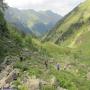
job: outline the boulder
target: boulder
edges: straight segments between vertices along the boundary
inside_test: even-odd
[[[61,87],[59,87],[58,85],[57,90],[68,90],[66,89],[65,89]]]
[[[17,69],[16,69],[12,71],[7,77],[5,81],[6,83],[7,84],[13,81],[14,80],[16,80],[19,74],[19,70]]]

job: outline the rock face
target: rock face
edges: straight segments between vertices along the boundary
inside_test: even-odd
[[[39,90],[39,79],[31,79],[30,81],[29,79],[28,85],[31,85],[28,87],[32,90]],[[29,82],[30,82],[30,83],[29,84]]]
[[[57,86],[57,81],[55,76],[53,76],[50,81],[51,86]]]
[[[3,63],[1,64],[6,67],[6,65],[10,65],[10,64],[20,60],[19,57],[20,56],[6,56]]]
[[[40,86],[40,80],[38,79],[36,79],[36,77],[29,78],[31,77],[25,77],[24,80],[23,84],[29,89],[27,90],[39,90]]]
[[[16,80],[19,74],[19,70],[17,69],[13,69],[15,70],[10,69],[10,67],[7,67],[6,70],[5,69],[2,73],[2,79],[0,81],[0,88],[8,86],[10,86],[10,83],[14,80]],[[0,74],[0,76],[1,76],[1,75]]]
[[[57,87],[57,90],[68,90],[60,87]]]
[[[13,82],[12,81],[17,79],[19,72],[20,71],[16,69],[12,71],[8,76],[5,81],[7,83]]]

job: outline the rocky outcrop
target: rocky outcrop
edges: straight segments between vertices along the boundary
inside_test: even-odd
[[[2,87],[10,86],[10,84],[13,80],[16,80],[19,74],[19,70],[18,69],[14,69],[13,71],[9,66],[8,69],[2,72],[2,74],[3,76],[2,76],[2,79],[0,80],[0,88],[2,88]],[[11,71],[12,70],[12,71]]]
[[[22,84],[24,84],[28,89],[29,90],[39,90],[40,86],[40,80],[35,77],[36,76],[30,77],[26,76],[28,77],[24,77]]]
[[[17,80],[17,78],[19,75],[19,71],[20,70],[16,69],[12,71],[8,76],[5,81],[7,83],[9,83],[13,81],[13,80]]]
[[[60,87],[57,87],[57,90],[68,90]]]

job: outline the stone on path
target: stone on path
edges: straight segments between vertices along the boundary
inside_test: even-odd
[[[57,87],[57,90],[68,90],[60,87]]]

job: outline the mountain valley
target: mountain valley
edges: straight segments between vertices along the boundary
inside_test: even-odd
[[[5,20],[4,13],[0,9],[0,88],[10,88],[18,90],[90,90],[90,12],[90,0],[86,0],[86,1],[80,4],[67,15],[63,18],[55,25],[55,23],[49,26],[53,26],[53,29],[46,33],[46,35],[45,33],[41,39],[36,38],[38,37],[33,37],[40,28],[41,29],[37,35],[38,35],[42,32],[43,33],[42,29],[46,29],[45,28],[38,25],[39,29],[35,32],[29,28],[29,32],[27,28],[26,29],[27,18],[25,18],[23,14],[27,15],[31,14],[33,14],[29,12],[34,12],[36,16],[34,18],[37,16],[35,12],[31,10],[26,13],[20,12],[21,16],[19,18],[18,13],[14,16],[13,12],[12,11],[14,10],[10,10],[10,14],[13,14],[12,17],[6,18],[11,20]],[[44,18],[39,21],[45,23],[49,22],[47,18],[44,17],[44,16],[46,12],[50,14],[53,17],[53,16],[50,11],[42,12],[42,11],[38,13],[44,13],[43,17],[40,16],[40,18]],[[31,25],[37,22],[35,21],[31,22],[29,22],[28,25]],[[28,33],[30,32],[30,34],[26,34],[21,31],[22,30],[26,30],[24,31]],[[25,28],[21,25],[21,19],[23,23],[25,27]],[[55,17],[55,20],[54,21],[54,17],[51,22],[55,21],[56,23],[57,21]],[[20,27],[24,28],[20,30]]]

